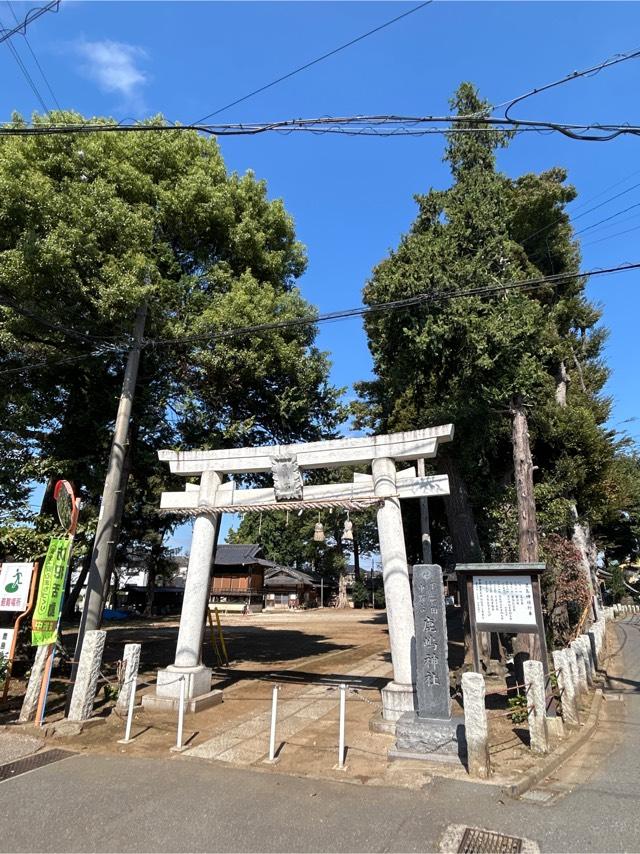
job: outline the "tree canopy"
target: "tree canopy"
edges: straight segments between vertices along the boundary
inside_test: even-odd
[[[130,444],[131,500],[124,517],[140,528],[142,507],[155,503],[170,477],[155,457],[158,447],[216,447],[270,441],[310,440],[332,435],[342,416],[337,391],[328,381],[329,360],[315,345],[316,326],[312,323],[260,332],[228,335],[229,330],[293,318],[313,320],[315,311],[295,286],[306,265],[305,249],[296,239],[293,221],[281,200],[269,198],[264,180],[228,172],[216,142],[189,131],[137,134],[44,135],[0,140],[0,361],[3,451],[7,461],[0,479],[0,500],[10,515],[0,533],[2,551],[25,558],[39,552],[34,532],[17,545],[15,522],[32,518],[24,503],[30,482],[64,476],[73,481],[87,502],[88,538],[101,488],[135,309],[146,302],[148,313]],[[99,125],[103,120],[65,113],[65,122]]]

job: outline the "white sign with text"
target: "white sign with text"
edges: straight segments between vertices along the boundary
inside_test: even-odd
[[[0,565],[0,611],[13,611],[24,612],[27,608],[30,584],[34,565],[30,563],[5,563]]]
[[[499,576],[473,576],[473,582],[476,622],[486,624],[536,626],[536,621],[531,576],[511,575]]]

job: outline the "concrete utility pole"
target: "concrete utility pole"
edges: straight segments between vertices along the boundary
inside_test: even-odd
[[[428,498],[424,497],[419,499],[422,552],[423,562],[426,564],[432,564],[432,554],[430,528],[430,521],[428,503]],[[418,477],[425,477],[425,460],[421,458],[417,460],[417,473]]]
[[[132,406],[139,366],[141,348],[148,306],[144,305],[137,310],[133,334],[133,340],[127,361],[103,493],[91,561],[83,612],[79,628],[71,679],[70,692],[72,691],[85,633],[99,628],[103,609],[110,553],[116,547],[123,506],[120,496],[125,487],[123,480],[123,472]]]

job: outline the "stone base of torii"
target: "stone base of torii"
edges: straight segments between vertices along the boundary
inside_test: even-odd
[[[185,476],[200,476],[200,485],[187,484],[184,492],[162,493],[162,510],[195,516],[193,533],[174,664],[158,672],[155,694],[145,696],[142,703],[150,710],[177,708],[183,680],[188,711],[194,711],[222,700],[221,692],[211,690],[211,670],[202,664],[201,653],[210,588],[210,576],[213,553],[222,512],[230,513],[324,507],[355,509],[377,505],[377,521],[394,679],[382,691],[383,719],[393,721],[416,708],[416,675],[414,618],[400,503],[402,499],[449,495],[447,476],[417,476],[414,466],[398,470],[397,464],[436,457],[439,444],[453,439],[453,425],[378,436],[332,440],[302,444],[184,452],[159,451],[159,458],[169,463],[173,473]],[[356,474],[352,483],[309,486],[303,484],[304,469],[333,468],[370,463],[372,475]],[[241,476],[259,472],[273,472],[275,487],[263,489],[238,489],[234,481],[222,482],[226,475]]]

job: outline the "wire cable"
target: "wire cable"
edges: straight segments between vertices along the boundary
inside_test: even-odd
[[[62,109],[51,86],[47,77],[30,43],[25,30],[22,34],[26,45],[52,98],[57,108],[61,111]],[[20,21],[16,15],[10,0],[6,0],[6,2],[17,25],[19,25]]]
[[[50,11],[56,14],[59,9],[61,0],[52,0],[44,6],[30,10],[22,21],[17,26],[10,30],[5,29],[0,26],[0,44],[9,39],[14,35],[19,33],[24,35],[29,25],[44,14]]]
[[[548,287],[558,286],[570,280],[606,275],[640,269],[640,262],[581,272],[574,271],[548,276],[497,284],[493,286],[470,288],[438,293],[424,293],[404,299],[327,313],[311,317],[302,317],[243,327],[238,327],[207,334],[187,337],[180,339],[144,339],[141,347],[169,346],[186,345],[203,341],[213,341],[291,327],[309,325],[367,315],[378,312],[393,311],[426,303],[434,303],[472,296],[487,296],[512,290],[525,291]],[[0,371],[0,376],[21,373],[40,368],[48,368],[105,355],[128,352],[130,345],[112,345],[97,349],[90,353],[81,354],[54,361],[44,361]]]
[[[350,47],[431,4],[434,0],[426,0],[413,8],[340,46],[268,83],[208,114],[197,120],[194,124],[199,124],[235,106],[301,72]]]
[[[28,84],[32,90],[36,98],[39,102],[45,113],[50,112],[41,94],[31,76],[28,70],[24,64],[16,48],[10,40],[6,42],[7,47],[13,56]],[[4,29],[4,25],[0,19],[0,28]]]

